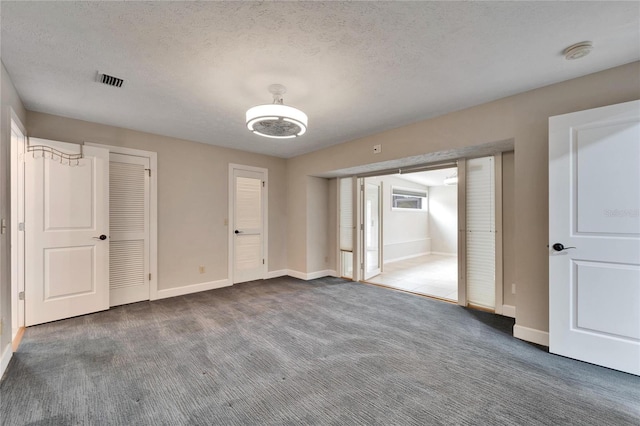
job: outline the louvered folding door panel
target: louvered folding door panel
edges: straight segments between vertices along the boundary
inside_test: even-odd
[[[353,240],[354,220],[353,197],[353,178],[343,178],[339,180],[339,234],[340,256],[340,276],[347,278],[353,278]]]
[[[110,306],[114,306],[149,299],[149,181],[148,176],[149,158],[111,153],[110,159]]]
[[[467,299],[468,303],[493,309],[495,304],[495,180],[494,161],[492,157],[466,160],[466,269]]]

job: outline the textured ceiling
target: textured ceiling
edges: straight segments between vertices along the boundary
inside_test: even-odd
[[[291,157],[345,141],[640,59],[640,8],[637,2],[196,2],[1,2],[1,57],[27,109],[276,156]],[[309,132],[297,140],[272,140],[253,135],[244,128],[244,113],[248,107],[272,101],[266,87],[275,82],[287,86],[284,103],[303,109],[309,116]],[[566,46],[584,40],[594,41],[594,53],[578,61],[565,61],[560,53]],[[97,70],[126,80],[121,90],[95,83]]]

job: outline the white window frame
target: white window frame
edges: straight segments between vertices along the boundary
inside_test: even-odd
[[[399,186],[392,186],[390,193],[390,205],[392,211],[401,211],[424,212],[428,212],[428,190],[424,190],[415,188],[411,188]],[[422,198],[422,208],[414,208],[394,207],[394,195],[396,190],[416,193],[423,193],[425,197],[419,197],[416,194],[416,198]],[[403,195],[402,193],[397,195]]]

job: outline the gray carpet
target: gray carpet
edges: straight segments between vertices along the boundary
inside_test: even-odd
[[[169,299],[133,304],[90,315],[29,328],[0,386],[0,413],[3,425],[244,425],[357,424],[404,425],[459,424],[640,425],[640,381],[638,377],[548,354],[544,349],[510,337],[513,320],[383,288],[328,278],[306,282],[291,278],[279,278]]]

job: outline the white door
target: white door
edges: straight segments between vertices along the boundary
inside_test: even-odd
[[[44,159],[41,153],[27,153],[25,157],[25,221],[26,254],[25,293],[25,321],[28,326],[108,309],[109,305],[108,280],[109,251],[108,182],[109,152],[105,149],[86,146],[84,150],[84,158],[70,164],[51,158],[49,153]],[[78,153],[79,145],[30,138],[30,145],[44,145],[66,153]]]
[[[381,187],[379,183],[367,182],[365,180],[364,191],[363,211],[364,215],[364,279],[367,280],[381,273],[382,254],[381,249]]]
[[[149,254],[150,242],[150,197],[149,158],[123,154],[111,153],[109,168],[109,222],[110,226],[109,261],[109,270],[110,306],[114,306],[146,300],[150,298]]]
[[[623,371],[640,376],[640,101],[626,103],[553,117],[549,121],[549,286],[550,313],[549,324],[550,352]]]
[[[231,228],[232,232],[233,278],[233,284],[265,278],[265,270],[264,233],[265,229],[264,210],[264,195],[265,173],[261,171],[232,168],[232,175],[233,185],[232,200],[233,210]]]

